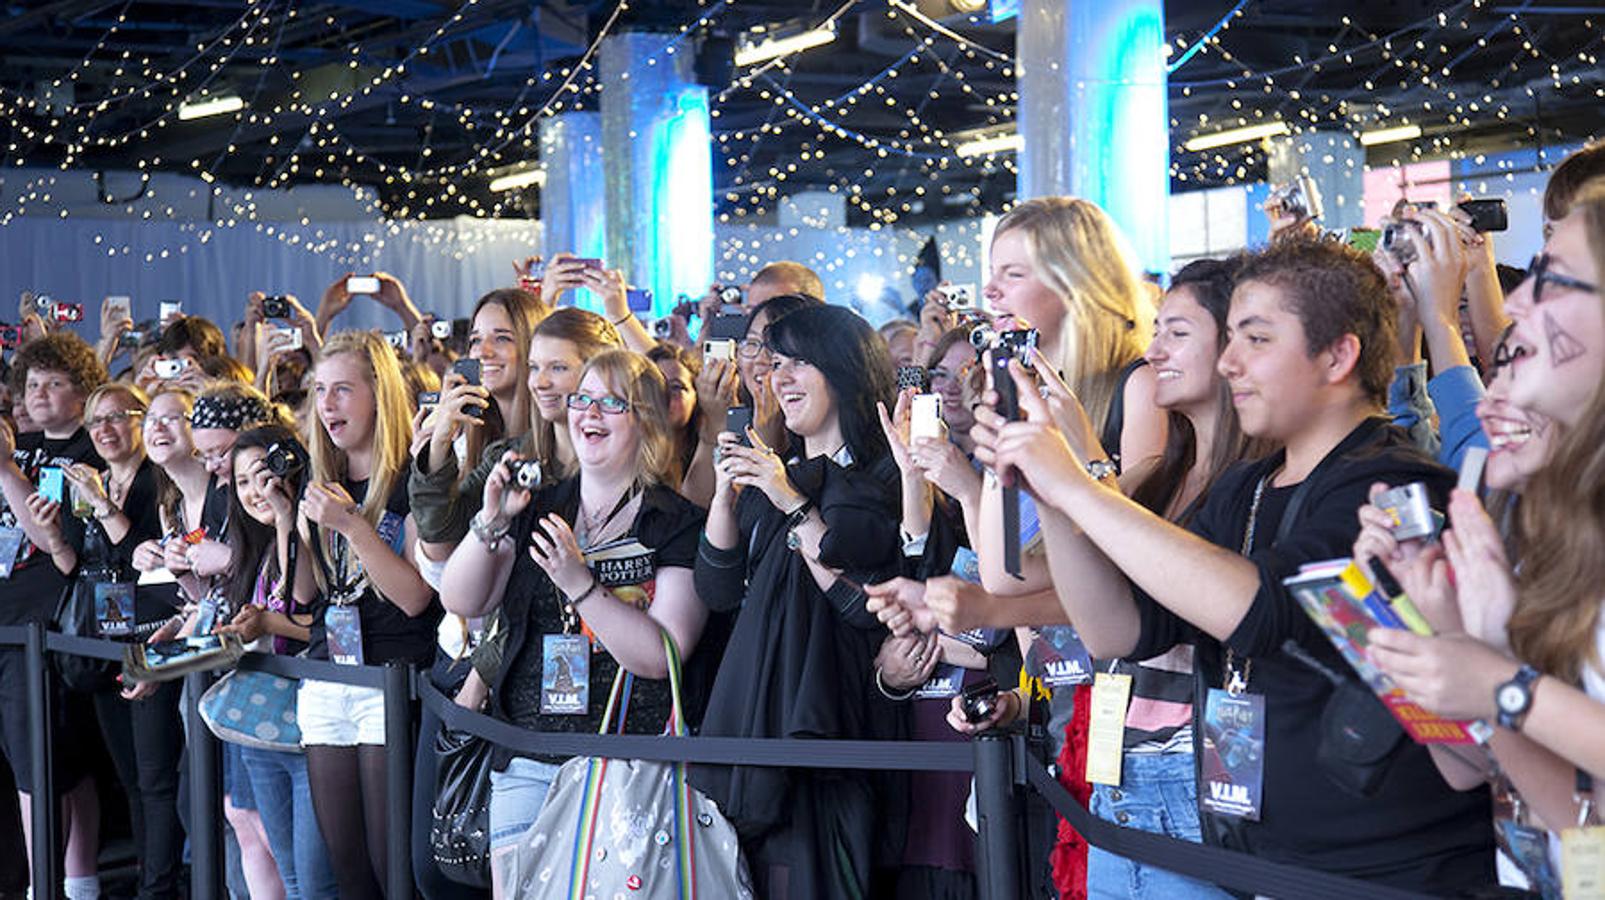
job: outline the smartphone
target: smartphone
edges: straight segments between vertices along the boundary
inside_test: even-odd
[[[1458,204],[1458,208],[1470,216],[1472,229],[1478,233],[1499,232],[1505,231],[1509,228],[1508,207],[1504,198],[1487,198],[1466,201]]]
[[[940,395],[931,393],[916,394],[912,399],[910,427],[910,440],[925,438],[942,438],[942,431]]]
[[[304,339],[302,331],[298,328],[280,328],[275,330],[276,334],[281,335],[280,349],[298,350],[304,347]],[[405,345],[398,345],[405,349]],[[402,332],[403,338],[406,333]]]
[[[346,281],[346,290],[348,294],[372,295],[380,292],[380,280],[374,276],[351,276]]]
[[[730,315],[720,314],[707,323],[704,329],[704,357],[710,359],[735,360],[736,345],[745,337],[749,319],[743,315]]]
[[[183,315],[181,301],[161,301],[159,307],[159,321],[165,324],[169,319]]]
[[[142,331],[135,330],[124,332],[119,339],[118,350],[135,350],[139,348],[144,341],[146,332]],[[4,345],[4,338],[0,335],[0,345]]]
[[[596,269],[604,269],[602,260],[598,258],[577,258],[571,261],[584,267]]]
[[[154,361],[153,369],[158,377],[165,380],[177,379],[184,372],[187,367],[189,360],[183,357],[171,359],[158,359]]]
[[[114,320],[123,319],[132,320],[131,307],[131,297],[124,295],[112,295],[107,297],[107,307],[109,312]]]
[[[20,346],[22,339],[22,331],[21,326],[5,324],[0,324],[0,348],[15,348]]]
[[[462,376],[469,385],[481,385],[481,360],[472,358],[460,358],[453,364],[452,371]]]
[[[650,290],[630,289],[626,291],[627,307],[631,312],[649,312],[653,306],[653,295]]]
[[[38,491],[44,497],[59,504],[63,502],[65,481],[63,471],[60,467],[49,466],[40,468]]]
[[[420,391],[417,395],[417,405],[419,409],[427,414],[439,403],[440,391]]]
[[[725,423],[725,431],[737,435],[740,444],[744,446],[751,446],[751,442],[747,436],[747,429],[752,425],[753,419],[752,407],[732,407],[727,409]]]

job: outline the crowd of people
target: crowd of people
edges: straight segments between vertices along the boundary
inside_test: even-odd
[[[1401,205],[1391,219],[1405,243],[1364,252],[1292,216],[1253,252],[1186,264],[1161,290],[1138,273],[1110,217],[1083,199],[1021,201],[996,224],[982,298],[940,288],[881,329],[826,299],[817,275],[782,261],[655,324],[632,313],[624,274],[567,254],[515,263],[516,285],[486,293],[460,325],[423,314],[397,276],[335,280],[312,312],[295,297],[252,293],[234,330],[179,312],[144,326],[108,299],[95,346],[27,308],[0,404],[0,624],[60,623],[66,598],[89,591],[100,636],[152,645],[225,635],[257,651],[360,665],[413,664],[461,706],[531,731],[954,742],[1016,728],[1099,818],[1280,862],[1434,894],[1557,893],[1593,811],[1592,773],[1605,773],[1605,628],[1596,591],[1605,578],[1605,148],[1585,148],[1555,170],[1545,201],[1544,249],[1523,274],[1496,266],[1493,239],[1456,210]],[[296,745],[225,744],[222,778],[235,890],[251,897],[383,897],[390,832],[409,828],[418,893],[431,899],[485,895],[441,868],[429,841],[441,722],[420,715],[411,823],[388,820],[384,697],[378,689],[304,679],[295,696]],[[969,775],[706,764],[688,779],[732,824],[757,897],[969,897],[977,895]],[[97,759],[110,759],[134,824],[139,897],[178,897],[187,883],[182,682],[64,669],[53,680],[53,782],[60,797],[66,897],[99,896]],[[1472,745],[1417,744],[1283,584],[1314,563],[1350,556],[1415,603],[1427,627],[1371,629],[1366,659],[1426,713],[1475,725]],[[1225,897],[1223,889],[1089,846],[1037,802],[1026,818],[1032,897]],[[563,758],[496,748],[488,771],[489,894],[516,897]],[[0,647],[0,747],[18,792],[0,827],[30,845],[32,791],[24,651]],[[1403,536],[1383,491],[1416,484],[1447,517],[1436,534]],[[398,332],[340,330],[339,313],[369,299],[396,312]],[[1486,452],[1485,490],[1452,471]],[[573,305],[581,288],[600,300],[600,314]]]

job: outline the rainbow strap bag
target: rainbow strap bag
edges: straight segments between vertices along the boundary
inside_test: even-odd
[[[493,857],[509,896],[539,900],[578,900],[582,898],[626,896],[646,900],[692,900],[699,898],[750,900],[754,895],[734,829],[712,801],[688,784],[684,763],[576,757],[562,764],[539,815],[512,852]],[[663,632],[673,705],[669,734],[686,737],[681,700],[680,661],[673,640]],[[632,676],[620,669],[609,696],[600,732],[606,734],[614,721],[624,722]]]

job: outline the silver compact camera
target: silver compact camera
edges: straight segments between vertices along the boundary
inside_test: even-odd
[[[1425,485],[1419,481],[1390,489],[1378,495],[1372,503],[1390,516],[1392,536],[1399,541],[1433,537],[1437,532],[1438,524]]]
[[[1288,183],[1277,188],[1268,197],[1267,206],[1277,207],[1286,215],[1303,220],[1317,220],[1322,218],[1323,212],[1322,198],[1313,178],[1306,174],[1301,174]]]

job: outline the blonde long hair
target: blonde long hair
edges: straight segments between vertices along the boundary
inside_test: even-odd
[[[1520,504],[1522,561],[1518,600],[1508,625],[1509,639],[1518,657],[1547,673],[1575,682],[1585,663],[1600,664],[1595,647],[1595,632],[1599,621],[1605,575],[1605,452],[1605,383],[1597,386],[1576,427],[1561,430],[1549,461],[1534,477]],[[1605,178],[1589,181],[1579,193],[1571,212],[1582,216],[1590,252],[1599,271],[1605,274]],[[1605,315],[1605,294],[1595,297]]]
[[[374,392],[376,420],[373,435],[373,463],[362,508],[363,517],[377,527],[395,487],[406,474],[409,458],[411,415],[404,382],[393,351],[380,334],[364,331],[342,331],[328,337],[318,354],[314,369],[342,353],[357,355],[366,361],[366,382]],[[320,418],[311,429],[310,453],[314,480],[328,482],[342,481],[349,475],[347,454],[335,446]]]
[[[1152,305],[1136,272],[1128,244],[1108,215],[1093,202],[1074,197],[1044,197],[1021,202],[999,220],[992,239],[1016,228],[1024,235],[1037,278],[1065,301],[1066,317],[1060,328],[1057,346],[1039,348],[1043,356],[1064,376],[1081,401],[1093,423],[1101,428],[1114,402],[1121,369],[1142,356],[1151,337]]]

